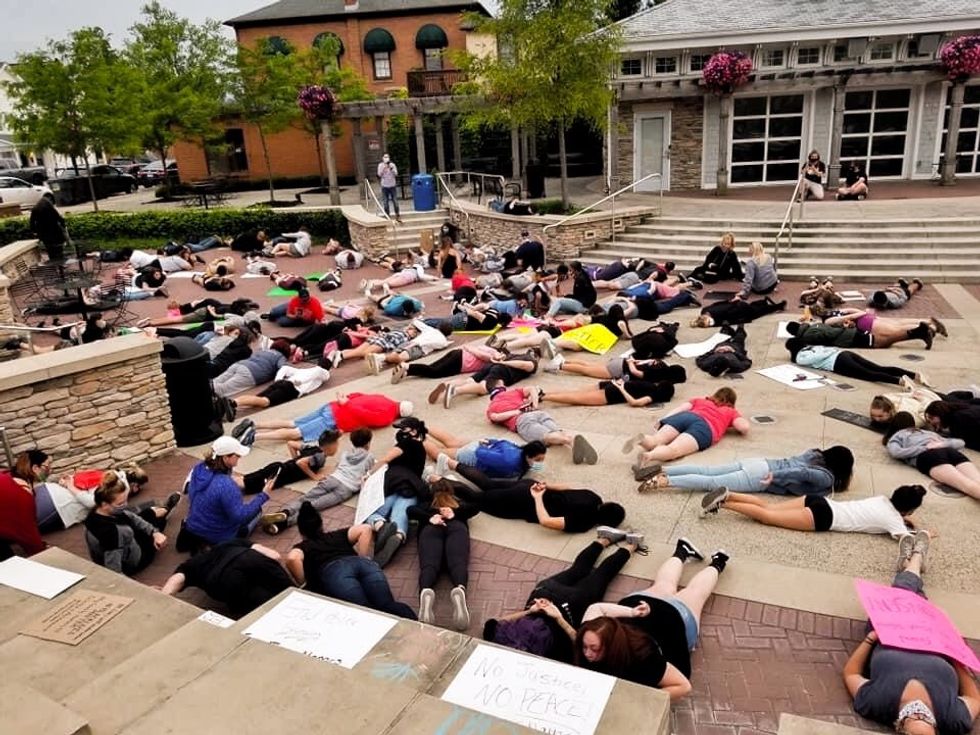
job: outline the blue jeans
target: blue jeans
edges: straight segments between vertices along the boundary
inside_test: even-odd
[[[306,320],[287,316],[288,304],[278,304],[270,309],[269,314],[269,320],[275,322],[282,327],[290,327],[309,326],[310,322]]]
[[[660,313],[667,313],[676,308],[685,306],[693,302],[694,295],[690,292],[685,290],[672,297],[655,301]]]
[[[560,297],[556,298],[552,298],[547,314],[549,316],[556,316],[559,312],[577,314],[583,313],[588,310],[582,303],[575,299],[567,297]]]
[[[764,492],[765,488],[761,484],[762,479],[769,473],[769,466],[765,459],[748,459],[725,465],[711,466],[680,465],[665,467],[663,471],[669,479],[671,486],[693,490],[708,491],[723,486],[735,492],[750,493]]]
[[[389,520],[394,523],[403,537],[407,537],[409,520],[407,513],[408,509],[417,503],[417,498],[411,497],[403,497],[395,494],[387,497],[382,506],[365,519],[365,523],[372,524],[378,521]]]
[[[381,187],[383,208],[384,208],[385,214],[390,214],[389,207],[389,203],[393,206],[396,217],[400,216],[399,205],[397,199],[397,187]]]
[[[216,335],[215,331],[205,331],[195,336],[194,339],[198,344],[204,345],[211,341]]]
[[[358,556],[350,556],[334,560],[321,568],[320,573],[321,586],[327,596],[412,620],[416,619],[415,614],[409,606],[395,600],[385,575],[374,560]]]
[[[188,242],[187,244],[192,252],[196,253],[222,245],[220,239],[214,236],[208,236],[199,242],[195,243]]]

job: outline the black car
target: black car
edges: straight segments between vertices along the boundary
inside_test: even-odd
[[[179,182],[179,175],[176,161],[168,161],[166,168],[166,174],[164,174],[164,168],[159,160],[144,166],[138,171],[137,176],[140,185],[147,187],[158,185],[164,182],[165,176],[175,183]]]
[[[91,200],[91,197],[86,170],[79,167],[77,171],[73,169],[66,169],[58,174],[56,178],[49,181],[49,185],[55,195],[57,205],[68,205]],[[138,189],[138,183],[134,176],[125,173],[112,166],[103,164],[90,167],[96,198],[100,200],[116,193],[132,193]]]

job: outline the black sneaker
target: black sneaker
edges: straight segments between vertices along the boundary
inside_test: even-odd
[[[172,512],[174,508],[178,505],[181,499],[181,493],[177,492],[173,492],[168,496],[166,501],[164,507],[168,515]]]
[[[246,429],[238,439],[241,444],[247,447],[251,447],[254,443],[256,436],[256,431],[253,425],[246,428]]]
[[[702,497],[700,514],[702,518],[711,512],[717,514],[721,506],[729,496],[730,492],[726,487],[722,486],[714,490],[709,491]]]
[[[402,544],[404,539],[396,533],[392,533],[380,547],[376,544],[375,548],[374,561],[382,568],[386,566],[391,560],[395,553]]]
[[[709,566],[715,567],[718,570],[719,574],[723,572],[727,563],[730,559],[730,555],[725,551],[720,549],[711,554]]]
[[[383,546],[388,539],[397,532],[397,525],[390,521],[384,521],[381,527],[376,531],[375,542],[375,548],[376,550]]]
[[[240,441],[243,434],[249,429],[254,427],[254,421],[247,418],[240,422],[232,429],[231,434],[232,437]]]
[[[679,557],[683,563],[689,559],[693,559],[697,561],[703,561],[705,557],[687,538],[681,537],[677,542],[673,556]]]

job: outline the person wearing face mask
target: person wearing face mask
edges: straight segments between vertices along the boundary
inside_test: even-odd
[[[51,462],[47,454],[37,449],[33,449],[19,454],[13,466],[8,472],[0,472],[0,561],[13,555],[15,546],[26,556],[31,556],[43,550],[46,546],[39,532],[36,516],[34,491],[36,483],[44,480],[50,470]]]
[[[821,201],[825,195],[823,183],[823,179],[826,174],[826,165],[821,160],[819,152],[814,149],[808,155],[807,161],[803,166],[801,170],[803,181],[801,187],[801,197],[806,199],[813,198]]]
[[[858,645],[842,669],[844,684],[853,700],[853,708],[859,715],[893,728],[904,735],[964,735],[970,732],[980,712],[980,690],[971,672],[958,662],[938,654],[903,649],[882,645],[869,622],[867,635]],[[896,574],[892,586],[925,597],[922,576],[928,545],[927,534],[903,537],[904,544],[900,548],[900,571]]]
[[[377,173],[381,185],[383,207],[386,215],[390,215],[389,207],[389,203],[393,206],[395,214],[396,221],[401,222],[399,205],[397,199],[397,181],[398,171],[397,167],[391,160],[389,155],[386,152],[382,157],[382,159],[378,166]]]

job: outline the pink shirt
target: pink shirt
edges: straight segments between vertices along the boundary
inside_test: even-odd
[[[733,407],[719,405],[706,398],[695,398],[690,401],[692,407],[691,412],[706,421],[711,429],[712,435],[712,445],[718,442],[736,418],[740,417],[740,413]]]
[[[481,359],[472,353],[466,350],[462,350],[462,362],[461,373],[474,373],[481,369],[486,363]]]
[[[668,285],[662,282],[655,282],[650,289],[651,296],[657,299],[666,299],[675,297],[680,293],[680,289],[676,287]]]

